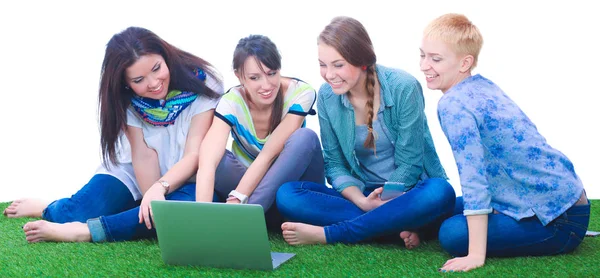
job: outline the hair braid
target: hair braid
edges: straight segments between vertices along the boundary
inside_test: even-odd
[[[366,104],[367,108],[367,122],[368,134],[363,146],[367,148],[372,148],[376,155],[376,147],[375,143],[376,139],[376,134],[373,128],[374,109],[375,89],[375,74],[374,65],[368,65],[366,71],[366,80],[365,85],[367,93],[368,99]]]

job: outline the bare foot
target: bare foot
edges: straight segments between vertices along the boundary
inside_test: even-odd
[[[91,235],[89,230],[87,224],[79,222],[73,222],[62,224],[49,222],[44,220],[39,220],[26,223],[23,227],[26,236],[26,240],[31,243],[44,241],[67,242],[91,242]]]
[[[408,231],[404,231],[400,233],[401,240],[402,238],[404,242],[407,249],[411,249],[415,248],[420,244],[420,240],[419,235],[415,232]]]
[[[33,217],[37,218],[41,218],[43,210],[51,203],[49,202],[37,199],[20,199],[14,201],[4,210],[3,214],[10,218]]]
[[[291,245],[312,244],[325,244],[326,242],[324,228],[322,227],[301,223],[290,222],[286,222],[282,224],[283,236],[287,243]]]

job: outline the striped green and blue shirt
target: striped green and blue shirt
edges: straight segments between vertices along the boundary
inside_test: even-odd
[[[241,86],[231,87],[221,99],[215,111],[216,116],[227,123],[232,128],[231,133],[234,139],[232,143],[231,149],[234,154],[240,161],[248,167],[256,158],[270,137],[270,134],[263,138],[257,136],[250,111],[241,94]],[[304,116],[310,114],[314,114],[313,106],[316,100],[316,91],[308,84],[300,80],[292,78],[285,94],[282,119],[288,114],[294,114]],[[302,126],[305,127],[305,121]]]

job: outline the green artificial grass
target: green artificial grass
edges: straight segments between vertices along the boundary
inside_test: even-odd
[[[194,277],[246,276],[305,277],[326,276],[333,277],[364,276],[416,277],[437,276],[486,277],[588,277],[600,275],[600,237],[587,237],[573,254],[543,257],[501,258],[488,258],[484,267],[465,273],[440,273],[436,270],[451,257],[443,251],[437,241],[424,242],[414,250],[408,250],[399,245],[393,244],[319,245],[295,247],[287,245],[279,234],[269,234],[272,251],[296,253],[296,256],[272,272],[194,267],[170,266],[163,263],[156,240],[148,240],[120,243],[43,243],[27,244],[21,226],[32,219],[9,219],[0,215],[0,277],[31,277],[35,276],[54,277],[72,276],[83,277]],[[599,210],[600,200],[593,200],[589,230],[600,230]],[[0,203],[0,211],[7,207],[9,203]]]

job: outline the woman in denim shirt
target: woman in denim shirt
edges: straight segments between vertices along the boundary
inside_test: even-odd
[[[480,32],[464,15],[447,14],[433,21],[425,30],[421,48],[421,69],[425,74],[428,88],[441,91],[445,94],[438,103],[438,116],[443,130],[452,148],[459,172],[463,195],[456,203],[455,216],[445,221],[440,229],[439,237],[442,247],[452,255],[458,257],[450,260],[442,267],[441,271],[466,271],[483,265],[487,256],[509,257],[551,255],[571,252],[579,245],[583,238],[589,222],[590,206],[585,195],[582,184],[575,172],[573,165],[565,155],[550,146],[522,110],[493,82],[478,74],[471,77],[471,70],[476,66],[478,54],[483,42]]]
[[[416,247],[420,242],[419,231],[438,230],[433,227],[450,214],[454,206],[455,194],[446,177],[435,150],[424,113],[424,100],[421,87],[417,80],[406,72],[377,65],[376,58],[370,38],[362,24],[353,18],[337,17],[321,33],[318,40],[321,74],[327,83],[321,86],[317,102],[325,162],[326,177],[333,188],[311,182],[292,182],[284,184],[277,193],[277,204],[280,212],[291,221],[282,225],[284,239],[290,244],[339,243],[352,243],[392,234],[398,241],[401,237],[408,248]],[[399,193],[406,193],[390,200],[384,197],[389,192],[383,192],[383,184],[394,184],[402,186]]]

